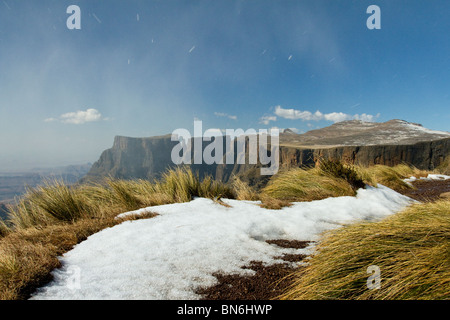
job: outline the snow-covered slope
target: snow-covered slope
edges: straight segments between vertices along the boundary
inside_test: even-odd
[[[296,134],[290,131],[286,134],[280,134],[280,140],[281,144],[301,146],[319,146],[323,147],[328,146],[365,146],[409,144],[414,144],[420,142],[437,140],[450,138],[450,133],[445,131],[430,130],[418,124],[396,119],[382,123],[372,122],[366,122],[358,120],[354,120],[339,122],[327,127],[307,132],[303,134]]]
[[[409,205],[412,200],[386,187],[359,189],[356,197],[330,198],[318,201],[298,203],[280,210],[270,210],[259,207],[257,202],[230,200],[224,200],[230,207],[223,206],[208,199],[198,198],[190,202],[153,207],[125,214],[133,214],[150,211],[160,214],[153,219],[126,222],[112,228],[104,230],[90,237],[61,258],[62,268],[53,272],[54,281],[34,294],[32,299],[199,299],[194,292],[197,287],[215,285],[216,278],[211,275],[216,272],[235,273],[252,273],[253,271],[240,268],[253,260],[262,261],[268,264],[280,262],[273,258],[286,253],[311,253],[312,247],[304,249],[284,249],[267,243],[266,240],[279,239],[315,241],[323,231],[338,227],[342,224],[358,220],[378,219],[394,213]]]

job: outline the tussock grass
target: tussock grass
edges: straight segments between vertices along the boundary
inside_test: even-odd
[[[89,215],[89,212],[92,208],[84,202],[83,196],[74,189],[70,188],[62,182],[57,180],[45,182],[43,186],[39,186],[28,190],[27,196],[31,204],[42,211],[43,214],[48,216],[51,219],[55,219],[59,221],[74,221],[85,215]]]
[[[244,200],[255,201],[260,200],[260,197],[256,190],[247,183],[243,181],[239,178],[238,177],[234,177],[232,182],[232,186],[234,190],[236,197],[237,200]]]
[[[393,167],[382,165],[377,165],[369,167],[355,166],[355,170],[363,180],[366,184],[373,185],[381,184],[394,190],[401,191],[412,187],[402,180],[409,177],[413,176],[418,177],[426,177],[431,171],[422,170],[406,164],[401,164]]]
[[[416,204],[397,214],[378,222],[370,223],[365,222],[346,226],[326,233],[318,246],[316,254],[312,256],[308,266],[297,271],[295,284],[280,298],[285,299],[408,299],[449,299],[450,292],[450,200],[443,200],[434,203]],[[379,266],[381,273],[381,288],[369,290],[367,286],[368,277],[367,268],[372,265]]]
[[[0,220],[0,237],[2,237],[6,235],[10,232],[10,229],[8,225],[1,219]]]
[[[336,160],[331,160],[323,159],[319,161],[319,166],[318,166],[320,174],[342,179],[348,182],[352,188],[352,189],[357,190],[365,187],[365,183],[356,170],[354,166],[344,164],[340,161]]]
[[[263,190],[263,195],[280,200],[297,201],[306,201],[319,200],[330,197],[347,196],[355,196],[355,191],[349,183],[345,179],[332,176],[324,172],[318,168],[306,169],[297,168],[281,172],[271,180],[267,186]]]
[[[449,175],[450,175],[450,156],[447,156],[443,162],[436,168],[436,172],[440,174]]]
[[[144,207],[180,202],[192,201],[193,197],[222,198],[234,198],[235,194],[232,188],[214,180],[209,175],[202,180],[187,167],[180,167],[175,169],[168,170],[159,181],[153,182],[142,180],[127,180],[107,179],[105,184],[82,185],[70,187],[59,181],[50,181],[41,186],[27,190],[26,194],[17,200],[15,205],[9,207],[10,215],[9,225],[14,229],[20,229],[38,226],[47,226],[62,222],[74,222],[83,218],[101,218],[113,216],[123,212],[135,210]],[[7,226],[3,223],[0,227],[0,235],[7,232]]]
[[[295,201],[308,201],[325,199],[329,197],[350,196],[354,196],[359,188],[364,188],[366,183],[360,175],[360,171],[355,167],[341,163],[340,161],[328,160],[322,159],[315,168],[306,169],[298,168],[285,171],[275,176],[263,190],[263,196],[280,200]]]
[[[290,201],[286,200],[282,200],[262,195],[261,198],[261,202],[260,207],[262,208],[275,210],[279,210],[285,207],[289,207],[293,204]]]
[[[255,189],[246,182],[243,181],[237,177],[234,177],[232,184],[232,186],[236,195],[236,199],[241,200],[257,201],[261,201],[260,207],[268,209],[272,209],[277,210],[282,209],[283,207],[292,206],[291,202],[287,200],[283,200],[275,198],[266,194],[262,194],[258,193]]]
[[[162,181],[155,184],[155,191],[160,194],[165,194],[170,196],[173,202],[186,202],[192,200],[193,197],[218,198],[234,198],[234,193],[231,187],[214,180],[211,176],[207,176],[200,180],[198,174],[194,174],[188,167],[179,167],[173,170],[170,170],[163,175]]]

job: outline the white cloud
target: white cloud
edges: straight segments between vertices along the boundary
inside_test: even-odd
[[[324,120],[334,122],[334,123],[349,120],[359,120],[369,122],[373,121],[380,116],[378,114],[375,116],[363,113],[365,114],[357,115],[359,114],[351,115],[340,112],[334,112],[326,114],[319,111],[313,113],[309,111],[303,111],[292,109],[285,109],[278,105],[275,109],[275,114],[282,118],[296,120],[300,119],[307,121],[319,121]]]
[[[219,112],[214,112],[214,116],[215,115],[219,117],[226,117],[233,120],[237,120],[237,116],[233,115],[229,115],[225,113]]]
[[[375,116],[363,113],[364,114],[359,115],[355,115],[355,120],[359,120],[367,122],[372,122],[376,119],[380,117],[380,113],[379,113],[376,115]]]
[[[66,113],[61,115],[58,119],[54,118],[48,118],[44,120],[46,122],[50,122],[59,121],[63,123],[72,124],[83,124],[89,122],[94,122],[99,121],[103,118],[101,114],[98,110],[90,108],[92,109],[88,109],[85,111],[79,111]]]
[[[270,121],[276,121],[277,119],[277,117],[275,116],[264,116],[260,118],[260,123],[265,124],[263,125],[268,125]]]

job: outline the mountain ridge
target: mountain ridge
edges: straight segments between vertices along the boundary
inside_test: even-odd
[[[424,128],[421,124],[413,123],[398,119],[394,119],[389,121],[380,123],[374,122],[366,122],[359,120],[352,120],[339,122],[327,127],[315,130],[312,130],[302,134],[296,134],[290,131],[288,135],[281,136],[280,140],[280,144],[300,146],[349,146],[386,145],[405,144],[414,144],[420,142],[438,140],[446,138],[450,138],[450,132],[432,130]]]

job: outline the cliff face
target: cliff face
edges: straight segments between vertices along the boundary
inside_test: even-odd
[[[361,146],[343,146],[327,148],[309,149],[304,149],[293,147],[280,147],[280,161],[282,166],[313,166],[321,159],[330,159],[341,160],[347,163],[358,165],[369,166],[378,164],[390,166],[405,163],[413,165],[420,169],[432,170],[441,165],[446,157],[450,155],[450,138],[426,142],[420,142],[409,145],[383,145]]]
[[[394,145],[346,146],[311,148],[280,145],[280,168],[293,167],[312,167],[321,159],[339,159],[348,163],[367,166],[378,164],[392,166],[403,163],[411,164],[421,169],[427,169],[431,170],[442,164],[445,158],[450,155],[450,138],[412,144]],[[112,148],[103,152],[100,158],[92,167],[90,172],[82,181],[97,181],[109,176],[122,179],[133,179],[137,178],[148,179],[159,178],[164,171],[175,166],[170,158],[173,147],[179,142],[172,142],[170,135],[158,137],[146,138],[138,138],[116,137]],[[234,175],[246,176],[246,180],[253,184],[271,177],[260,177],[259,170],[260,165],[244,164],[202,164],[194,165],[190,166],[202,176],[209,174],[215,178],[227,182]],[[210,143],[205,141],[203,148]]]
[[[98,161],[94,163],[90,171],[83,180],[98,180],[110,176],[115,178],[126,179],[138,178],[149,179],[157,177],[158,173],[162,172],[172,164],[171,157],[171,151],[176,143],[171,141],[170,135],[165,136],[146,138],[132,138],[119,136],[115,137],[113,147],[103,152]]]
[[[81,181],[99,181],[107,177],[123,179],[158,179],[167,169],[175,166],[171,158],[172,149],[179,143],[171,141],[171,135],[145,138],[132,138],[120,136],[115,137],[113,147],[103,152],[98,161],[94,163],[90,171]],[[217,165],[202,165],[192,164],[193,171],[198,171],[201,177],[207,174],[215,176],[215,173]],[[204,146],[210,143],[203,143]]]

